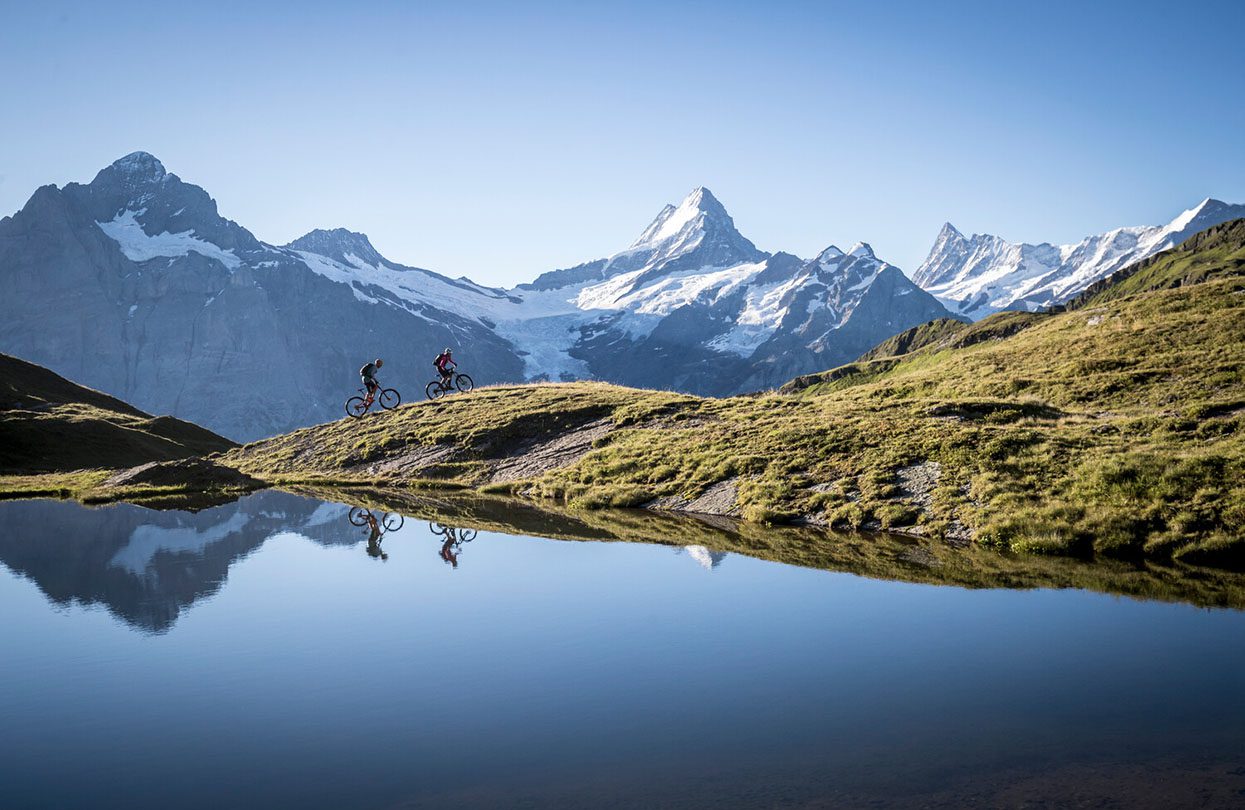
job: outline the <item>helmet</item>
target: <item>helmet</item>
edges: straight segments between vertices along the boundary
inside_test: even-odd
[[[375,361],[375,365],[378,367],[383,366],[383,360],[379,358],[378,357]]]
[[[451,349],[448,347],[446,347],[443,352],[444,354],[448,355],[452,353]]]

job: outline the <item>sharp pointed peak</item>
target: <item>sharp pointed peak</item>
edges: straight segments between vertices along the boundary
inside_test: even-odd
[[[670,204],[665,205],[652,222],[632,244],[630,250],[656,244],[673,237],[693,222],[697,223],[714,222],[734,230],[733,222],[725,208],[709,189],[700,185],[686,195],[677,206]]]
[[[709,188],[702,185],[694,188],[683,199],[684,204],[691,203],[700,206],[707,204],[720,203]]]
[[[963,235],[951,222],[947,221],[942,226],[939,232],[939,237],[958,237],[963,238]]]
[[[835,245],[831,244],[819,253],[816,259],[821,262],[828,261],[839,258],[845,255],[844,251],[839,248]]]
[[[1181,231],[1188,227],[1201,217],[1208,216],[1214,216],[1232,207],[1220,200],[1210,197],[1206,197],[1195,206],[1182,212],[1165,227],[1169,231]]]
[[[849,251],[849,254],[855,257],[871,258],[876,259],[876,257],[871,246],[867,243],[863,242],[856,242]]]

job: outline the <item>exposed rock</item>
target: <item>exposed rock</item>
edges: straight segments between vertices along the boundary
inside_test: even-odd
[[[928,512],[929,508],[932,503],[932,492],[941,477],[941,466],[938,462],[927,461],[922,463],[899,469],[896,473],[903,499],[911,503],[923,512]]]
[[[731,516],[739,515],[737,504],[737,478],[732,478],[717,483],[708,488],[704,493],[687,503],[680,511]]]
[[[538,440],[514,453],[496,465],[491,476],[492,482],[507,482],[538,477],[549,471],[569,466],[592,450],[596,441],[603,438],[615,429],[612,419],[607,417],[589,423],[549,439]]]

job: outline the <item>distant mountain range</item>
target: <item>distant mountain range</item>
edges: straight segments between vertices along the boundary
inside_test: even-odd
[[[1129,265],[1180,244],[1194,234],[1221,223],[1245,216],[1245,205],[1232,205],[1208,198],[1164,225],[1119,228],[1072,245],[1010,243],[994,235],[976,234],[967,238],[950,223],[944,224],[927,258],[912,276],[915,282],[946,305],[955,314],[977,319],[1002,309],[1036,310],[1068,300],[1092,284]]]
[[[845,251],[831,245],[812,259],[762,251],[740,233],[723,205],[704,187],[663,210],[629,247],[608,257],[549,272],[506,291],[388,261],[363,234],[338,229],[313,231],[285,246],[268,245],[220,214],[209,193],[170,174],[153,155],[136,151],[102,170],[91,183],[40,187],[21,211],[0,221],[0,349],[152,411],[189,419],[231,438],[249,440],[337,417],[355,388],[357,368],[378,355],[388,361],[382,381],[416,398],[432,375],[431,358],[446,345],[479,383],[590,379],[706,395],[726,395],[777,387],[792,378],[844,364],[899,332],[940,317],[977,318],[1002,308],[1036,309],[1068,298],[1118,268],[1178,243],[1192,233],[1245,211],[1210,199],[1163,227],[1120,229],[1073,246],[1013,245],[991,235],[967,238],[948,224],[912,280],[860,242]]]
[[[154,156],[136,151],[102,170],[91,183],[40,187],[21,211],[0,221],[0,348],[147,409],[187,418],[233,438],[253,439],[336,417],[356,385],[358,367],[377,355],[388,360],[383,381],[416,397],[431,374],[431,357],[447,345],[478,383],[591,378],[716,396],[776,386],[793,376],[844,363],[896,332],[948,313],[943,306],[861,243],[844,252],[832,246],[810,260],[759,250],[737,231],[729,214],[707,189],[695,189],[677,206],[667,205],[629,248],[604,259],[549,273],[511,290],[495,289],[388,261],[360,233],[318,229],[284,246],[269,245],[221,215],[208,192],[169,173]]]

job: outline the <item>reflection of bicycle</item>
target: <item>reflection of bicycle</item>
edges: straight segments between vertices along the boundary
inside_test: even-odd
[[[360,387],[359,391],[366,396],[354,396],[348,399],[345,404],[345,410],[348,415],[355,418],[361,418],[370,408],[374,401],[378,401],[383,409],[391,410],[397,407],[401,401],[399,393],[395,389],[389,388],[381,390],[375,397],[368,395],[366,389]]]
[[[435,535],[443,536],[445,539],[440,548],[439,555],[442,560],[456,569],[458,565],[458,560],[462,544],[474,540],[478,533],[478,530],[452,527],[433,522],[429,524],[430,531]]]
[[[474,386],[472,379],[466,374],[457,373],[449,377],[434,380],[426,385],[426,396],[431,400],[435,400],[455,390],[464,393],[471,391]]]
[[[404,518],[400,513],[392,512],[386,512],[379,518],[378,523],[383,533],[400,529],[404,523]],[[356,506],[351,509],[348,515],[348,519],[353,525],[361,527],[369,524],[376,514],[365,508]]]
[[[478,534],[478,530],[472,529],[451,527],[443,524],[434,522],[429,524],[430,531],[434,534],[445,537],[455,544],[459,544],[474,540]]]

